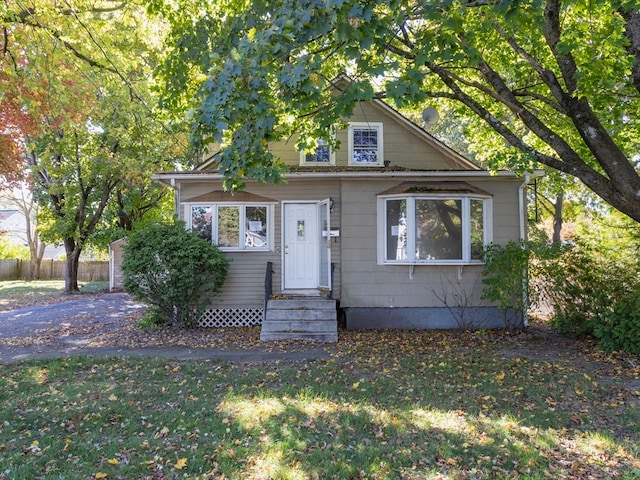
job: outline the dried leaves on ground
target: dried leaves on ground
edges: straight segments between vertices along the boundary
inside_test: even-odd
[[[541,322],[521,331],[340,331],[338,343],[319,344],[296,341],[260,342],[259,327],[215,329],[178,329],[170,327],[140,327],[140,312],[121,320],[73,323],[38,331],[32,337],[0,339],[0,346],[36,346],[52,350],[75,341],[87,348],[110,347],[142,349],[176,347],[257,352],[304,352],[322,347],[329,359],[321,361],[280,361],[264,363],[186,365],[179,362],[153,363],[153,372],[162,373],[162,383],[153,386],[162,401],[150,397],[144,411],[166,410],[177,397],[190,408],[189,427],[183,426],[184,417],[165,417],[165,426],[146,412],[125,442],[132,442],[147,429],[153,430],[151,440],[140,437],[140,445],[110,452],[96,464],[94,478],[120,478],[112,472],[129,469],[135,459],[150,457],[144,468],[155,472],[144,478],[176,478],[183,474],[191,478],[265,478],[265,470],[277,468],[265,463],[276,458],[289,469],[280,471],[280,478],[473,479],[484,478],[631,478],[640,473],[637,445],[640,419],[640,360],[637,356],[600,352],[589,339],[576,340],[557,334]],[[107,368],[109,380],[118,373],[118,389],[100,396],[107,409],[123,402],[134,406],[146,398],[139,384],[143,364],[123,363]],[[42,427],[47,430],[64,424],[69,439],[80,429],[90,430],[88,413]],[[23,451],[23,461],[42,454],[49,430],[36,444],[31,436]],[[220,428],[221,435],[204,437],[205,421],[208,428]],[[133,421],[122,412],[114,425]],[[90,366],[92,376],[104,368],[97,362]],[[201,409],[197,400],[206,398],[210,408]],[[62,468],[61,462],[51,458],[49,467]],[[280,444],[291,446],[275,453],[270,451]],[[194,368],[194,375],[186,375],[187,368]],[[216,449],[207,450],[210,440]],[[333,472],[349,472],[346,477]],[[48,375],[44,369],[34,373]]]

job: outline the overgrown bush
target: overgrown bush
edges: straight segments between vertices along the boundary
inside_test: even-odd
[[[553,309],[552,324],[558,331],[576,336],[592,334],[595,323],[610,311],[616,291],[619,287],[619,281],[604,268],[595,250],[589,245],[580,242],[560,247],[551,245],[538,251],[533,261],[532,276],[543,285],[545,299]]]
[[[536,252],[531,263],[532,282],[543,286],[545,300],[553,309],[551,324],[560,332],[576,336],[591,335],[599,339],[599,346],[608,350],[638,351],[640,344],[640,283],[638,267],[633,245],[624,245],[624,241],[612,245],[610,241],[600,243],[587,237],[577,239],[569,245],[559,247],[550,245]]]
[[[594,334],[599,340],[599,346],[607,351],[622,350],[632,353],[640,354],[640,287],[636,285],[636,288],[614,302],[612,310],[607,316],[594,324]]]
[[[124,276],[124,289],[135,298],[157,308],[169,321],[181,326],[195,327],[213,297],[220,292],[228,272],[228,260],[216,246],[200,238],[185,229],[182,221],[171,224],[156,224],[134,232],[129,237],[124,249],[124,254],[122,267]]]
[[[487,245],[484,251],[483,290],[482,299],[497,303],[504,315],[504,326],[508,328],[509,320],[508,315],[509,311],[522,312],[525,306],[525,294],[527,290],[526,275],[528,260],[530,252],[528,246],[525,242],[511,241],[504,245],[494,244]]]
[[[509,308],[519,309],[526,307],[523,302],[526,292],[530,305],[541,300],[552,309],[551,322],[554,328],[563,333],[578,336],[590,335],[598,338],[600,347],[607,350],[623,350],[635,353],[640,353],[640,247],[640,227],[634,222],[609,216],[606,222],[591,222],[581,235],[563,245],[553,244],[541,239],[529,242],[510,242],[504,245],[489,245],[485,250],[485,266],[483,282],[483,299],[495,302],[506,313]],[[523,273],[526,268],[528,282],[523,282]]]

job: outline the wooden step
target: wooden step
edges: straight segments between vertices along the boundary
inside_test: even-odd
[[[260,339],[264,341],[289,339],[308,340],[327,342],[334,342],[338,340],[337,329],[337,313],[335,300],[320,299],[316,298],[300,297],[301,298],[270,299],[267,304],[267,310],[263,321]]]
[[[268,309],[279,309],[286,310],[284,309],[301,310],[335,310],[336,306],[335,300],[302,297],[301,299],[293,299],[289,298],[285,299],[269,299],[267,306]]]
[[[338,342],[338,332],[330,334],[309,333],[299,332],[279,332],[277,333],[261,333],[260,338],[261,341],[295,340],[302,340],[318,342]]]
[[[296,332],[319,333],[330,333],[337,330],[335,320],[315,320],[311,321],[298,319],[296,320],[271,320],[263,323],[262,328],[262,332]]]

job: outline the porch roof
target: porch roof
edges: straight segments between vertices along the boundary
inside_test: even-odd
[[[378,195],[388,195],[406,193],[474,193],[486,196],[492,196],[489,192],[463,181],[441,181],[435,182],[431,181],[424,181],[420,182],[403,182],[383,192]]]

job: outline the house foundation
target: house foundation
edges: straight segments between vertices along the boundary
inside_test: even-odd
[[[347,330],[370,329],[412,329],[416,330],[429,329],[495,329],[504,328],[513,329],[525,327],[523,311],[509,309],[506,313],[495,307],[467,307],[459,309],[442,307],[400,308],[374,308],[358,307],[356,308],[344,308],[343,311]]]

